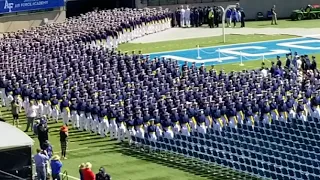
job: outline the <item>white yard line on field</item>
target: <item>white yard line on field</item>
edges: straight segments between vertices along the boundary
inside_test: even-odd
[[[67,148],[67,152],[78,151],[90,148],[88,147],[85,147],[81,148],[77,148],[68,150]],[[54,153],[61,153],[61,151],[57,151]]]

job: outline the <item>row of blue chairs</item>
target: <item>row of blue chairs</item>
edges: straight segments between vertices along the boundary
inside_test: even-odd
[[[270,157],[267,155],[261,155],[255,156],[255,153],[247,151],[244,151],[248,154],[251,153],[253,158],[244,156],[243,154],[238,154],[235,152],[227,152],[223,150],[219,150],[205,146],[198,145],[191,143],[187,143],[183,140],[163,139],[159,139],[159,141],[155,142],[150,141],[133,137],[138,143],[145,144],[152,148],[167,151],[184,155],[188,157],[196,158],[208,162],[215,163],[232,168],[239,171],[244,171],[254,175],[262,178],[285,179],[317,179],[318,177],[319,169],[314,169],[307,166],[296,163],[291,162],[285,167],[281,166],[287,162],[274,158],[269,162],[262,161]]]
[[[278,158],[283,154],[282,158],[287,159],[294,160],[298,162],[300,161],[304,164],[312,165],[316,167],[320,166],[319,162],[313,160],[320,160],[320,154],[310,153],[306,151],[301,151],[280,145],[273,143],[269,145],[269,143],[265,141],[259,141],[259,144],[249,144],[237,142],[235,144],[233,140],[227,140],[221,137],[215,137],[215,139],[223,139],[225,140],[220,142],[216,141],[212,141],[211,139],[204,139],[196,137],[183,137],[180,139],[186,139],[180,142],[185,149],[187,142],[192,145],[197,145],[211,148],[216,149],[222,151],[231,152],[239,155],[243,155],[245,153],[250,154],[247,152],[259,152],[262,154],[266,154],[273,155]],[[310,158],[307,161],[303,158]],[[179,141],[179,136],[176,140]],[[245,155],[248,156],[250,155]]]

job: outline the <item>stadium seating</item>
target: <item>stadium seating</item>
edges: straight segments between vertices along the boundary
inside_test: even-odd
[[[221,131],[210,129],[207,135],[195,132],[189,137],[181,135],[177,135],[174,139],[169,139],[161,138],[155,142],[134,137],[131,138],[139,144],[145,145],[151,149],[170,152],[174,154],[182,154],[187,157],[198,159],[209,163],[213,163],[251,174],[260,178],[283,179],[320,179],[320,154],[319,129],[320,125],[319,120],[303,122],[295,119],[293,122],[285,122],[275,121],[271,124],[263,124],[252,127],[244,124],[237,128],[226,127]]]

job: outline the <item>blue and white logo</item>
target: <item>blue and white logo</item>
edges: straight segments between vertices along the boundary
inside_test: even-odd
[[[11,11],[14,7],[14,3],[9,3],[8,0],[5,0],[5,2],[4,9],[8,9],[9,11],[10,13]]]

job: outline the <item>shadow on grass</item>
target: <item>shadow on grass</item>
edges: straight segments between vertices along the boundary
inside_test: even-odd
[[[139,149],[133,146],[130,146],[126,144],[122,144],[119,152],[125,155],[162,165],[170,168],[174,168],[180,170],[199,176],[212,180],[227,180],[231,179],[238,180],[246,180],[251,179],[258,180],[258,178],[226,168],[215,165],[211,163],[207,163],[186,157],[182,155],[176,155],[169,153],[150,152],[149,150]]]

